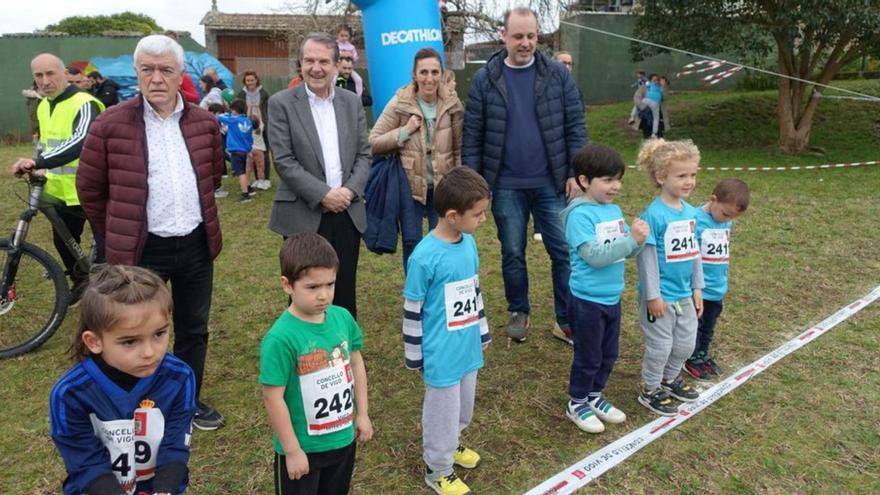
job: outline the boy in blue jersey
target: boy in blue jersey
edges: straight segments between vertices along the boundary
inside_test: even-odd
[[[667,141],[663,139],[654,139],[646,142],[639,151],[638,162],[661,191],[640,217],[648,223],[650,230],[644,248],[637,258],[639,274],[639,318],[645,339],[645,344],[639,402],[649,409],[661,415],[672,416],[677,414],[677,406],[669,396],[684,401],[695,401],[700,394],[682,379],[681,370],[685,360],[693,353],[698,319],[702,313],[702,289],[704,285],[699,248],[696,239],[696,209],[684,201],[695,188],[700,150],[690,141]]]
[[[473,233],[485,219],[489,201],[489,186],[479,174],[466,167],[455,167],[435,186],[434,207],[439,217],[439,223],[416,247],[408,261],[407,274],[403,294],[405,299],[403,327],[406,368],[421,371],[425,384],[422,419],[423,455],[426,466],[424,478],[427,485],[441,495],[463,495],[471,492],[466,484],[454,475],[453,464],[468,468],[476,467],[480,459],[478,453],[459,444],[459,433],[470,424],[473,413],[477,372],[483,365],[483,354],[490,340],[479,280],[479,260]]]
[[[339,261],[335,251],[327,240],[315,233],[297,233],[286,239],[280,251],[281,286],[291,299],[290,306],[276,321],[263,339],[260,350],[260,381],[266,408],[275,436],[274,482],[276,495],[341,495],[349,492],[355,459],[356,441],[363,443],[371,439],[373,431],[368,414],[367,377],[361,352],[363,339],[360,328],[347,310],[332,304]]]
[[[246,115],[247,107],[245,101],[239,99],[233,101],[230,105],[230,114],[222,114],[217,117],[219,122],[227,127],[226,140],[226,148],[230,156],[233,176],[238,178],[240,186],[241,195],[238,202],[243,203],[250,202],[254,192],[253,188],[249,185],[249,180],[246,168],[248,155],[251,151],[253,144],[253,124],[250,118]]]
[[[739,179],[724,179],[716,185],[708,201],[699,208],[697,214],[696,234],[700,247],[705,284],[703,292],[704,312],[699,320],[695,351],[685,364],[685,369],[697,380],[710,380],[715,376],[720,376],[722,370],[709,353],[709,349],[717,320],[723,309],[723,300],[728,290],[729,246],[733,221],[747,209],[750,201],[750,192],[747,184]]]
[[[574,354],[570,376],[569,399],[565,413],[581,430],[591,433],[599,433],[605,430],[603,422],[615,424],[624,422],[627,416],[603,397],[602,393],[618,356],[620,324],[620,300],[624,287],[624,258],[635,256],[640,250],[649,232],[648,224],[638,218],[634,219],[632,230],[627,226],[622,211],[613,202],[621,188],[625,165],[619,154],[610,147],[594,144],[584,147],[574,156],[573,164],[576,180],[584,194],[573,200],[561,214],[570,254],[571,266],[569,308]]]
[[[68,475],[62,486],[64,495],[183,494],[188,484],[188,464],[192,421],[196,410],[194,373],[186,363],[167,353],[172,299],[163,281],[151,271],[136,267],[107,265],[93,277],[80,302],[81,317],[77,337],[71,348],[72,355],[79,362],[56,383],[50,395],[50,434],[64,462]]]

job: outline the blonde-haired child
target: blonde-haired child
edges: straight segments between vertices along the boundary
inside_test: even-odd
[[[81,320],[70,352],[77,363],[55,385],[50,396],[50,433],[63,460],[68,474],[61,487],[65,495],[88,493],[124,493],[178,494],[186,491],[192,422],[196,409],[194,372],[186,363],[167,353],[172,305],[171,295],[162,279],[148,269],[126,266],[108,265],[93,277],[80,302]]]
[[[639,153],[638,162],[659,189],[659,193],[640,216],[650,226],[650,234],[646,240],[644,248],[637,258],[639,274],[639,318],[645,339],[645,346],[639,402],[650,410],[662,415],[671,416],[677,414],[677,406],[671,397],[684,401],[695,401],[700,393],[683,381],[681,374],[682,367],[694,348],[699,317],[702,313],[702,289],[704,285],[700,251],[696,236],[696,221],[697,209],[683,201],[695,190],[700,152],[691,140],[675,141],[653,139],[645,142]]]

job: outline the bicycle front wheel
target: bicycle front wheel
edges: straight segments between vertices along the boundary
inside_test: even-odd
[[[0,303],[0,358],[8,358],[28,352],[43,344],[53,335],[64,319],[69,299],[69,294],[66,278],[60,266],[47,252],[36,246],[24,242],[19,253],[20,258],[16,276],[4,302]],[[10,240],[0,238],[0,271],[5,267],[11,252]]]

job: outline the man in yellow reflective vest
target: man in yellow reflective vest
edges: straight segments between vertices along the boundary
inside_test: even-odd
[[[86,219],[78,199],[75,180],[81,150],[91,124],[100,112],[104,110],[104,105],[90,94],[67,82],[65,65],[60,58],[52,54],[45,53],[37,56],[31,61],[31,69],[40,94],[44,96],[36,109],[40,130],[40,145],[35,158],[19,158],[13,166],[13,172],[17,174],[39,169],[46,169],[47,180],[45,193],[54,204],[57,212],[75,239],[79,243]],[[76,260],[66,247],[58,234],[53,231],[54,243],[72,281],[73,302],[77,302],[88,281],[88,273],[78,273],[74,268]],[[102,243],[96,242],[101,258]]]

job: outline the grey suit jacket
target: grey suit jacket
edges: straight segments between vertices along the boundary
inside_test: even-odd
[[[300,232],[317,232],[322,214],[321,200],[331,189],[327,186],[321,146],[304,83],[295,88],[283,90],[268,99],[268,139],[271,144],[276,168],[281,181],[274,199],[269,225],[270,230],[285,236]],[[347,210],[356,228],[363,234],[366,227],[366,215],[363,197],[370,167],[370,150],[365,113],[358,95],[348,91],[335,91],[333,103],[337,125],[342,169],[342,185],[353,191],[357,196]]]

